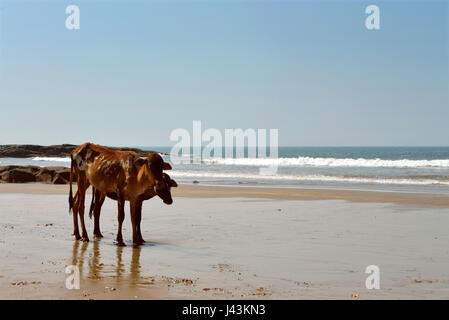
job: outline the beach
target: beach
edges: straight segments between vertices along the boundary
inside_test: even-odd
[[[281,311],[303,315],[306,309],[295,300],[449,300],[449,94],[448,23],[449,1],[218,1],[28,1],[6,0],[0,4],[0,107],[3,115],[0,130],[0,300],[11,300],[16,310],[18,300],[138,300],[152,317],[155,311],[181,318],[233,316],[279,318]],[[160,300],[148,309],[148,300]],[[308,308],[317,315],[320,308]],[[269,300],[278,300],[271,309]],[[104,315],[104,308],[94,308]]]
[[[449,236],[447,229],[449,222],[449,198],[445,195],[422,193],[349,190],[182,185],[173,190],[174,203],[167,207],[158,197],[145,202],[143,208],[142,233],[146,243],[139,247],[132,247],[128,206],[123,231],[126,248],[113,245],[117,227],[117,207],[114,201],[106,200],[102,210],[101,227],[104,239],[93,240],[93,221],[86,216],[86,224],[91,240],[88,244],[74,240],[72,218],[68,211],[68,185],[22,184],[0,184],[0,257],[3,262],[0,271],[0,299],[260,299],[449,299]],[[380,269],[380,289],[367,289],[365,268],[374,264]],[[66,268],[70,265],[77,266],[80,276],[80,290],[66,288]],[[85,203],[90,201],[90,192]]]

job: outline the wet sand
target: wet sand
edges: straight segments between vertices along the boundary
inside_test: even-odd
[[[422,193],[412,193],[373,191],[326,189],[305,189],[283,188],[247,187],[207,186],[187,185],[181,185],[177,188],[172,189],[174,197],[205,198],[255,198],[285,200],[343,200],[355,202],[393,203],[408,206],[412,206],[424,208],[449,208],[449,196],[445,195]],[[69,185],[51,185],[34,183],[22,184],[0,184],[0,193],[21,193],[44,194],[63,194],[68,195]]]
[[[67,206],[67,186],[0,184],[0,299],[175,299],[179,298],[310,299],[445,299],[449,298],[449,206],[447,197],[432,195],[379,192],[183,186],[174,191],[174,205],[166,206],[158,198],[145,202],[143,209],[142,233],[147,243],[137,248],[132,246],[128,206],[124,226],[125,247],[118,247],[113,244],[117,226],[115,201],[107,200],[103,206],[101,222],[104,239],[92,240],[93,220],[86,219],[91,242],[87,243],[75,241],[71,235],[73,225]],[[365,267],[374,264],[380,267],[380,290],[365,289]],[[69,265],[76,265],[80,272],[80,290],[67,290],[65,269]]]

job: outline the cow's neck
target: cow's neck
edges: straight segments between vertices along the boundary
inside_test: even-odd
[[[147,166],[145,165],[143,165],[140,169],[137,176],[137,182],[138,184],[146,189],[147,188],[155,185],[154,177],[150,173]]]

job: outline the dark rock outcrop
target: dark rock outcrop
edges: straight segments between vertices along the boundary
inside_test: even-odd
[[[43,167],[45,168],[34,166],[5,166],[0,168],[0,182],[9,183],[21,183],[38,182],[50,184],[65,184],[69,183],[70,175],[70,168],[60,167]],[[76,177],[74,173],[73,181],[76,181]]]
[[[43,146],[37,145],[0,145],[0,158],[19,158],[42,157],[69,157],[72,150],[76,148],[78,145],[66,144],[60,145]],[[141,156],[145,156],[151,151],[146,151],[136,148],[127,148],[107,147],[114,150],[133,151],[137,153]]]
[[[0,158],[17,158],[40,157],[65,157],[69,156],[72,150],[77,147],[76,145],[66,144],[61,145],[46,146],[34,145],[0,145]]]
[[[34,182],[36,181],[36,177],[33,173],[28,170],[16,168],[6,171],[4,171],[0,176],[1,180],[5,182],[12,183],[21,183]]]
[[[20,183],[37,182],[51,184],[65,184],[69,183],[70,175],[70,168],[62,167],[48,167],[28,166],[10,165],[8,166],[0,166],[0,183]],[[70,157],[70,153],[78,146],[71,144],[63,144],[61,145],[44,146],[36,145],[0,145],[0,158],[20,158],[43,157]],[[107,147],[114,150],[133,151],[142,156],[147,156],[150,151],[146,151],[135,148],[125,148]],[[75,174],[73,180],[76,181]]]

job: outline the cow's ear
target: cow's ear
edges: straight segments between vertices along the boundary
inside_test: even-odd
[[[166,162],[164,162],[163,165],[162,169],[165,170],[171,170],[172,168],[170,164]]]
[[[138,158],[133,162],[138,166],[143,166],[145,164],[146,160],[147,159]]]
[[[170,182],[171,186],[172,187],[178,187],[178,185],[175,180],[171,179],[171,184]]]

